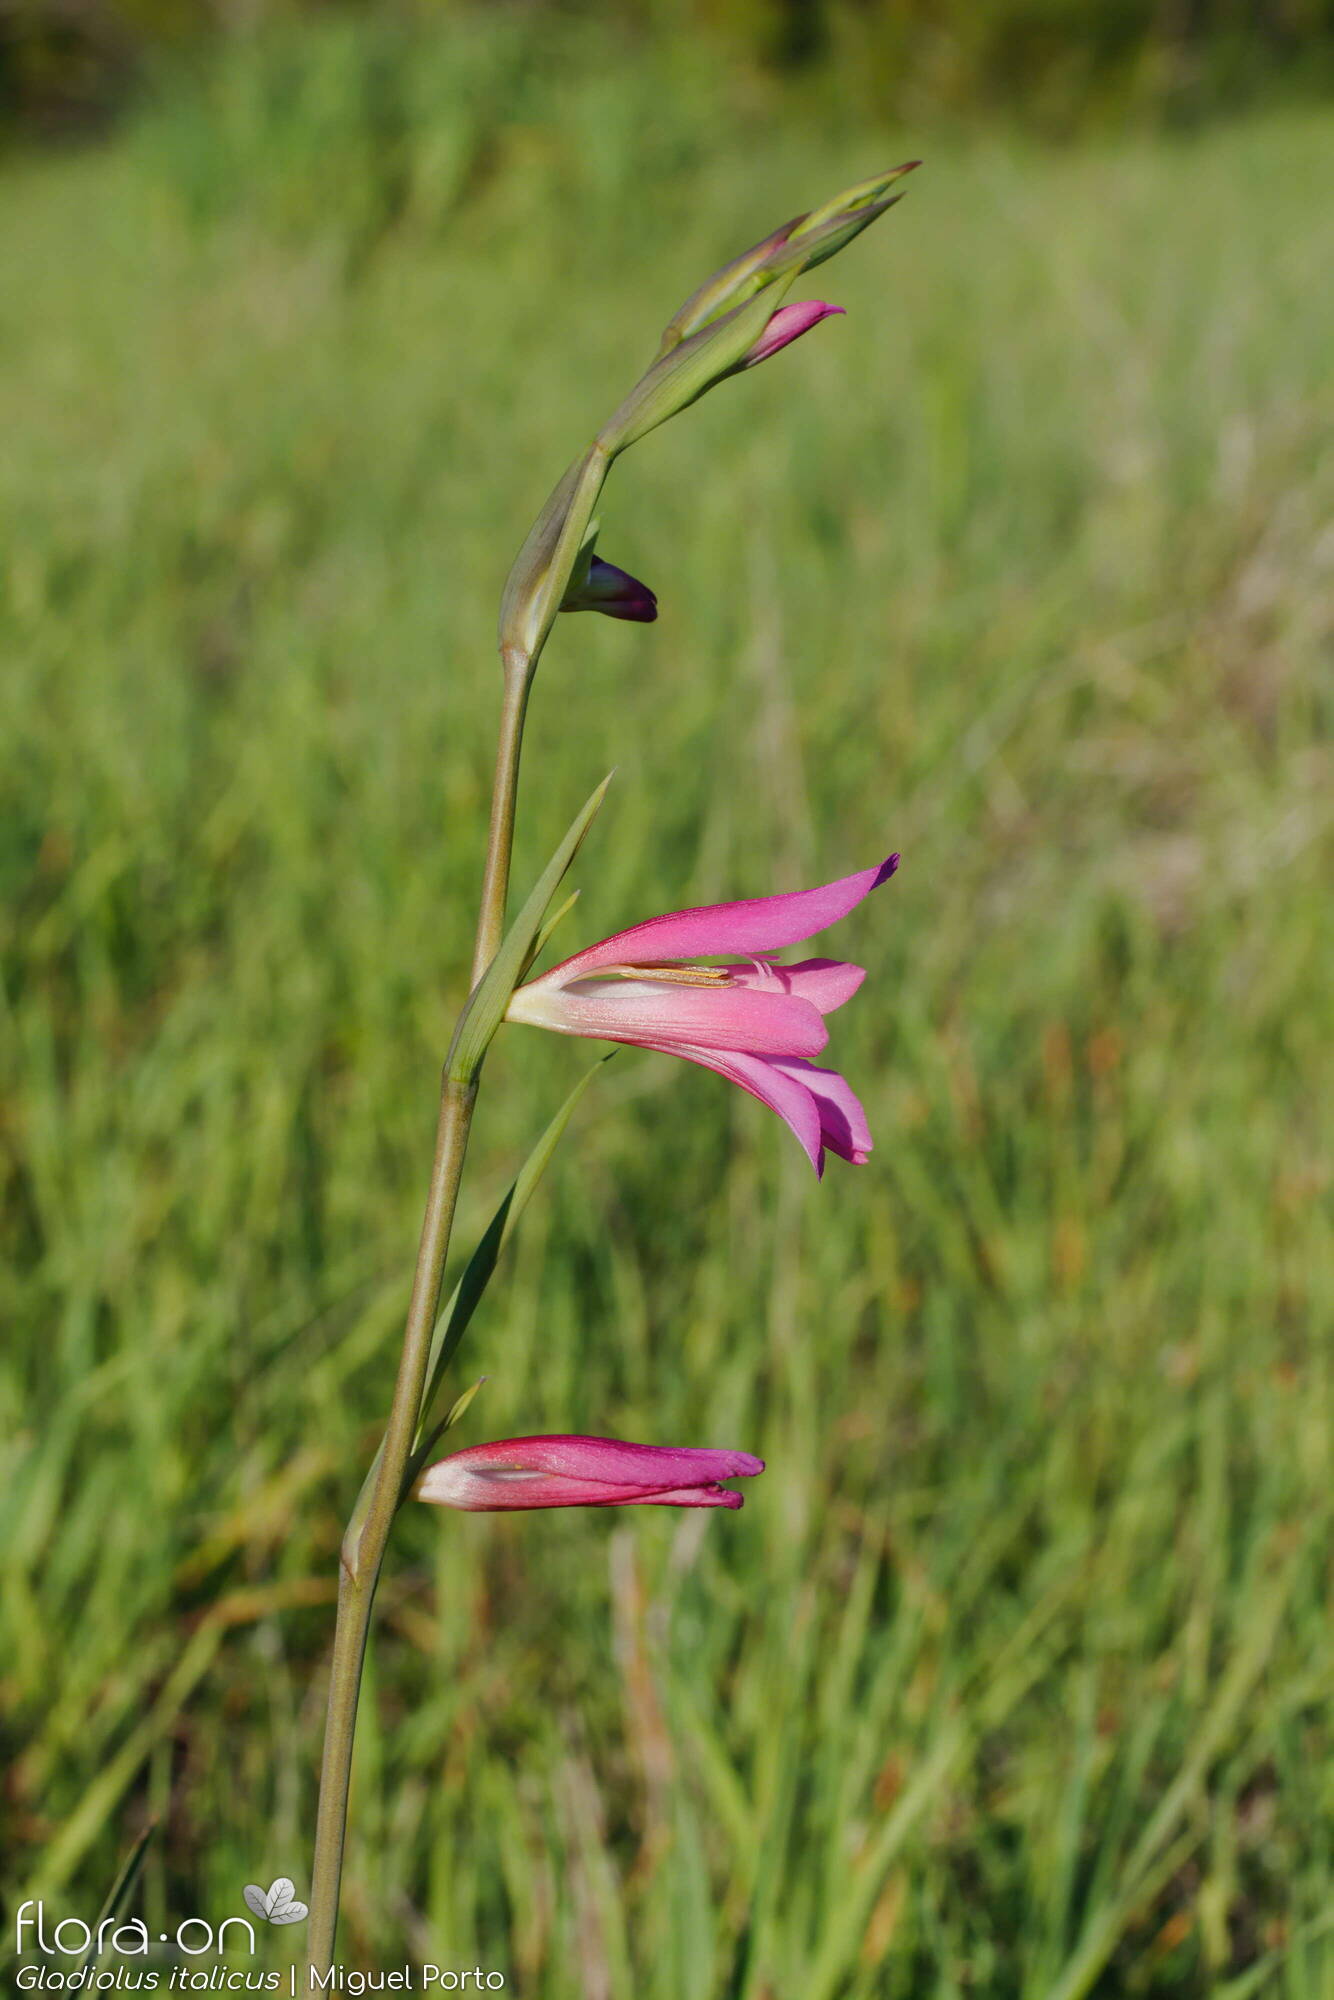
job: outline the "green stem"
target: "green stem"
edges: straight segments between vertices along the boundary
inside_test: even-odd
[[[392,1523],[401,1500],[403,1476],[414,1439],[477,1087],[447,1081],[443,1084],[434,1163],[400,1361],[379,1468],[363,1521],[354,1518],[344,1539],[312,1872],[308,1953],[309,1966],[327,1973],[334,1947],[358,1699],[373,1602]]]
[[[495,955],[503,935],[513,838],[522,735],[535,663],[515,647],[504,652],[504,692],[487,849],[472,969],[472,983],[475,987]]]

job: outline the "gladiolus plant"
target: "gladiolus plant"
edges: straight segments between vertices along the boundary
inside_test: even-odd
[[[654,360],[563,473],[514,562],[501,599],[499,645],[503,676],[497,759],[468,993],[445,1055],[436,1145],[408,1314],[386,1428],[343,1537],[310,1897],[308,1991],[327,1991],[334,1952],[355,1726],[374,1598],[395,1516],[409,1498],[468,1513],[641,1505],[738,1510],[743,1497],[727,1482],[760,1474],[763,1460],[734,1448],[633,1443],[594,1435],[529,1435],[435,1455],[441,1437],[465,1418],[473,1391],[447,1403],[448,1372],[509,1238],[597,1067],[585,1074],[540,1136],[442,1308],[443,1282],[483,1060],[504,1021],[681,1057],[718,1073],[770,1107],[794,1132],[818,1174],[828,1151],[861,1165],[873,1144],[862,1104],[839,1072],[816,1064],[829,1039],[826,1019],[855,994],[865,975],[858,965],[824,957],[783,964],[776,955],[841,921],[895,870],[897,857],[813,889],[767,894],[651,917],[541,971],[535,969],[572,900],[558,895],[606,793],[605,780],[587,802],[516,914],[509,916],[509,881],[524,723],[538,660],[560,612],[589,611],[644,625],[659,615],[653,590],[596,553],[596,510],[614,459],[711,390],[768,359],[844,309],[822,300],[783,302],[799,276],[833,256],[899,199],[911,162],[874,177],[785,223],[704,281],[669,320]],[[598,1422],[596,1383],[584,1379],[585,1421]]]

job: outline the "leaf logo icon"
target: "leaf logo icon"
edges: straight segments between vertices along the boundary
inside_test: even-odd
[[[308,1905],[296,1899],[294,1885],[291,1879],[279,1876],[271,1884],[267,1892],[255,1884],[248,1884],[243,1892],[246,1905],[256,1917],[276,1925],[285,1925],[300,1922],[308,1916]]]

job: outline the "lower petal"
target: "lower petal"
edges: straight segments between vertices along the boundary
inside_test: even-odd
[[[682,1044],[644,1042],[639,1045],[684,1058],[724,1076],[768,1106],[790,1127],[805,1151],[818,1176],[823,1173],[823,1148],[820,1116],[813,1093],[802,1081],[778,1068],[774,1061],[742,1053]],[[803,1067],[793,1062],[792,1069]]]
[[[725,1508],[738,1511],[745,1502],[741,1493],[719,1485],[707,1485],[655,1493],[640,1493],[625,1501],[609,1501],[607,1505],[643,1504],[692,1508]]]
[[[873,1147],[873,1142],[863,1105],[841,1074],[798,1059],[773,1058],[771,1066],[804,1086],[813,1098],[819,1119],[823,1144],[853,1164],[865,1164]]]
[[[563,983],[591,972],[599,967],[664,959],[695,959],[723,955],[760,954],[781,950],[819,932],[838,921],[895,872],[899,858],[896,853],[879,865],[810,890],[673,912],[647,920],[585,949],[551,970]]]

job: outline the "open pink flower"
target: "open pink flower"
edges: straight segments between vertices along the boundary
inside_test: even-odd
[[[880,865],[808,891],[675,912],[651,919],[578,953],[514,992],[506,1018],[567,1034],[619,1042],[676,1055],[718,1072],[767,1104],[790,1126],[820,1174],[826,1148],[855,1163],[864,1163],[873,1147],[863,1108],[843,1076],[812,1063],[829,1039],[824,1017],[852,997],[866,975],[860,966],[824,958],[776,966],[771,954],[817,933],[847,914],[896,869],[897,854]],[[722,965],[699,964],[699,960],[727,954]]]
[[[763,1460],[739,1451],[663,1447],[576,1435],[553,1435],[510,1439],[466,1448],[431,1465],[413,1488],[418,1499],[468,1511],[500,1511],[585,1505],[609,1507],[639,1504],[740,1509],[743,1496],[719,1483],[724,1480],[756,1475],[765,1469]]]

